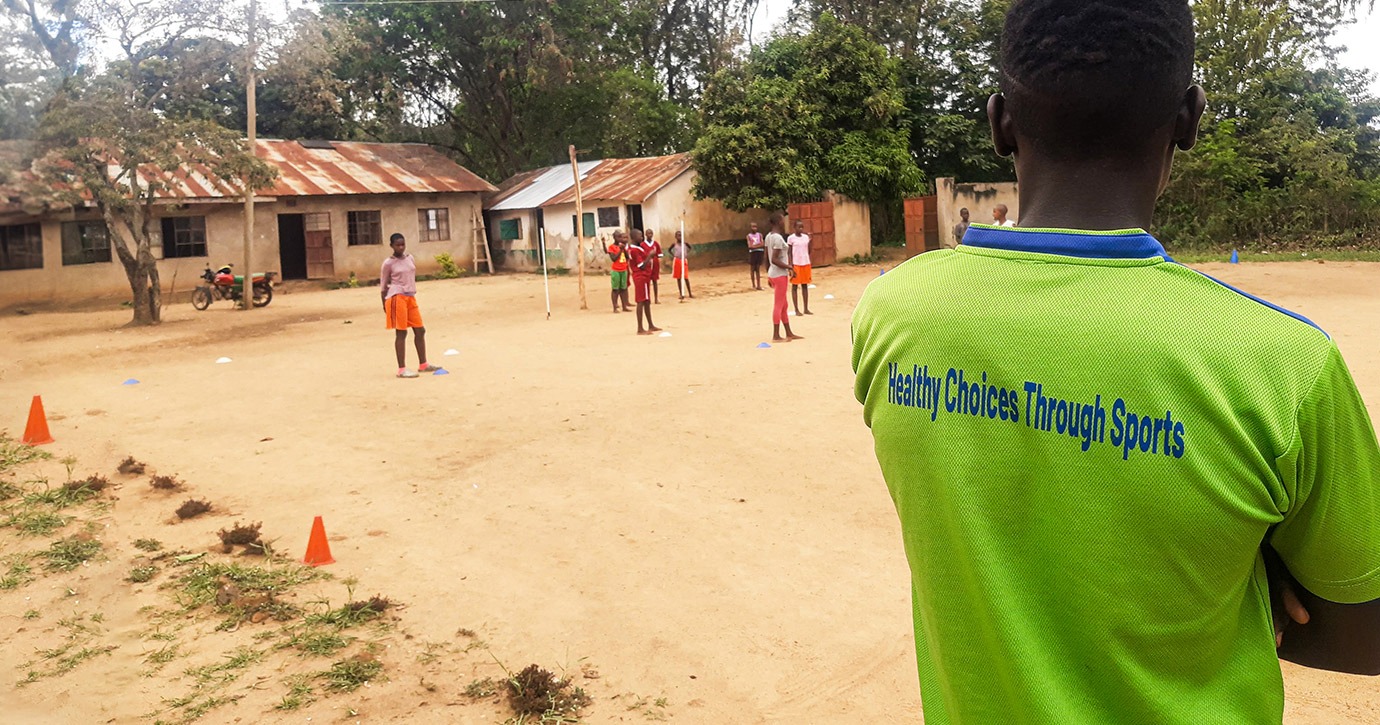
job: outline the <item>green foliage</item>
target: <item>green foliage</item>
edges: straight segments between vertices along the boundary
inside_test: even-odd
[[[1177,159],[1172,182],[1159,204],[1157,233],[1177,249],[1211,248],[1226,245],[1252,248],[1306,241],[1309,246],[1350,248],[1363,243],[1380,227],[1380,136],[1373,124],[1380,112],[1380,103],[1368,93],[1366,76],[1325,62],[1333,52],[1328,38],[1342,16],[1336,4],[1305,11],[1299,4],[1279,0],[1248,5],[1218,2],[1196,3],[1194,7],[1199,33],[1198,67],[1210,99],[1197,148]]]
[[[703,113],[705,130],[693,152],[698,172],[694,190],[698,197],[721,199],[730,209],[781,208],[790,202],[817,200],[827,189],[864,201],[877,202],[918,191],[925,179],[908,151],[905,101],[900,85],[900,65],[882,46],[868,39],[862,29],[841,23],[830,14],[822,14],[808,36],[779,36],[753,53],[746,67],[718,73],[705,94]]]
[[[54,571],[70,571],[74,569],[99,555],[103,548],[102,544],[97,540],[83,536],[73,536],[52,543],[48,549],[39,555],[46,559],[45,568]]]
[[[433,276],[438,279],[452,279],[461,277],[465,274],[465,270],[459,267],[451,255],[446,251],[435,256],[435,260],[440,267],[440,271]]]
[[[321,678],[325,680],[327,689],[344,692],[354,691],[364,684],[377,677],[382,670],[382,664],[370,656],[364,655],[354,657],[334,663],[329,670],[320,674]]]

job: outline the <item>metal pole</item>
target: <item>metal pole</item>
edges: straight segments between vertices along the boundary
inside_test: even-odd
[[[551,310],[548,273],[547,269],[547,249],[545,239],[544,228],[539,230],[539,235],[541,247],[541,254],[546,302],[546,312],[547,320],[549,320],[551,315]]]
[[[576,149],[574,145],[569,145],[569,154],[574,176],[574,181],[576,212],[576,227],[578,268],[580,301],[582,310],[588,310],[584,269],[584,259],[585,253],[582,228],[583,224],[583,212],[580,176],[576,155]]]
[[[247,105],[247,144],[251,154],[256,154],[256,92],[255,65],[256,43],[256,18],[257,4],[256,0],[249,0],[248,20],[249,24],[248,37],[246,97]],[[244,265],[242,272],[244,282],[241,290],[243,309],[247,311],[253,309],[254,288],[252,271],[253,255],[252,247],[254,236],[254,190],[246,180],[245,187],[244,214]]]
[[[682,276],[686,287],[689,288],[689,250],[688,241],[685,235],[685,228],[684,217],[681,218],[680,225],[682,253],[685,257],[682,261]],[[680,283],[678,280],[678,294],[680,291],[679,289]],[[673,255],[673,269],[675,260]]]

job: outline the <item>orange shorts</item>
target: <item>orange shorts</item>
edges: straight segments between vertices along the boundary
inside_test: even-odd
[[[791,284],[800,285],[808,285],[812,283],[812,267],[809,265],[793,265],[795,275],[791,280]]]
[[[683,279],[686,277],[685,260],[679,259],[675,259],[673,263],[673,279]]]
[[[399,294],[389,298],[385,302],[385,309],[387,329],[403,330],[423,327],[422,318],[415,297]]]

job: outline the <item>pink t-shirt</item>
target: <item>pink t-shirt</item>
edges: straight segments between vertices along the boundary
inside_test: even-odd
[[[410,253],[401,258],[390,256],[383,262],[380,274],[380,285],[385,294],[385,300],[397,295],[416,296],[416,267],[414,258]]]
[[[807,266],[811,265],[809,250],[810,237],[806,234],[792,234],[786,239],[791,251],[791,258],[793,266]]]
[[[763,235],[760,233],[751,233],[747,235],[747,242],[750,249],[760,249],[764,248],[764,244]]]

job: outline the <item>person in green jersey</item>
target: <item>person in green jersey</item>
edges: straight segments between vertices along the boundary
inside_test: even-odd
[[[953,723],[1281,723],[1284,697],[1279,659],[1357,674],[1380,675],[1380,448],[1364,404],[1334,341],[1309,321],[1173,262],[1147,228],[1176,150],[1192,148],[1207,98],[1193,84],[1194,33],[1188,0],[1015,0],[1005,21],[999,87],[987,106],[996,150],[1013,158],[1020,183],[1020,227],[973,225],[959,247],[920,254],[870,283],[852,321],[855,389],[898,515],[909,566],[920,686],[926,725]]]

